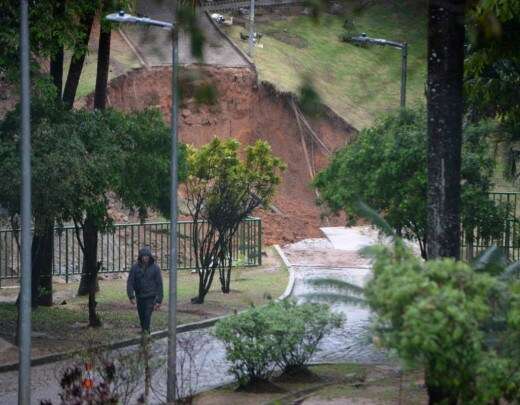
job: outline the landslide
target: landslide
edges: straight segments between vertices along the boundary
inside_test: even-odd
[[[248,68],[225,68],[192,65],[180,72],[180,88],[182,99],[179,117],[179,135],[182,142],[199,146],[209,142],[214,137],[224,138],[234,137],[243,145],[252,143],[259,139],[269,141],[274,153],[286,162],[287,168],[273,202],[274,209],[260,210],[256,213],[263,219],[265,244],[286,243],[310,237],[321,237],[319,226],[342,224],[341,218],[322,218],[320,209],[316,204],[316,193],[310,186],[311,176],[327,164],[330,153],[349,142],[355,134],[355,130],[324,106],[324,112],[318,119],[308,119],[309,125],[323,145],[319,143],[302,122],[297,119],[293,108],[291,95],[277,92],[271,85],[257,82],[256,73]],[[158,107],[169,122],[171,106],[171,67],[137,69],[110,81],[107,102],[111,107],[125,111],[141,110],[150,106]],[[210,83],[216,90],[216,99],[213,105],[201,104],[197,98],[196,89]],[[87,100],[87,107],[93,104],[90,96]]]

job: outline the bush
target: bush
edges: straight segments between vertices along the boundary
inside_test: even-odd
[[[518,326],[518,303],[520,288],[518,280],[504,282],[502,278],[491,276],[486,268],[472,268],[467,264],[448,259],[424,262],[415,256],[398,240],[393,248],[376,248],[375,253],[374,276],[365,289],[365,295],[369,304],[376,314],[376,334],[384,346],[395,350],[406,363],[424,368],[426,384],[430,403],[498,403],[502,398],[517,399],[520,392],[520,375],[517,370],[520,366]]]
[[[274,370],[275,346],[274,339],[268,334],[269,326],[269,322],[266,315],[266,311],[260,308],[253,308],[238,315],[232,316],[218,322],[216,326],[215,335],[217,338],[224,342],[227,360],[232,363],[230,370],[235,376],[241,386],[259,380],[267,380],[271,375]]]
[[[331,312],[328,306],[323,304],[307,303],[298,305],[293,301],[283,301],[266,307],[270,324],[270,331],[275,342],[275,359],[276,365],[286,372],[303,368],[310,360],[322,338],[332,330],[341,326],[343,321],[342,316]]]
[[[326,305],[308,303],[299,305],[291,301],[275,302],[261,308],[253,308],[241,314],[233,316],[219,322],[216,327],[215,336],[224,342],[227,353],[226,357],[232,364],[231,371],[236,377],[241,386],[260,380],[268,380],[277,366],[285,372],[304,367],[316,351],[319,343],[324,336],[333,329],[341,326],[343,320],[341,315],[333,314]]]

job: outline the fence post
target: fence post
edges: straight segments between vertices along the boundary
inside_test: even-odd
[[[66,277],[66,283],[70,282],[69,281],[69,275],[68,256],[68,229],[65,229],[65,236],[66,234],[65,243],[65,252],[66,256],[65,259]]]
[[[261,267],[262,263],[262,224],[260,218],[257,218],[256,220],[258,224],[258,259],[258,263]]]
[[[505,254],[508,259],[510,258],[510,241],[511,237],[510,232],[511,231],[510,227],[513,223],[514,226],[514,220],[511,220],[507,219],[506,222],[506,229],[505,233],[504,246]]]
[[[131,227],[131,259],[130,263],[132,264],[134,255],[134,225],[130,225]]]

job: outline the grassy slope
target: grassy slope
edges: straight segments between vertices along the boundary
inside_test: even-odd
[[[363,48],[340,42],[338,38],[344,32],[343,25],[344,17],[325,15],[319,24],[315,24],[309,17],[296,16],[283,20],[258,23],[258,31],[265,34],[261,41],[263,48],[257,48],[255,59],[261,80],[269,81],[282,90],[296,91],[304,74],[311,75],[324,102],[357,128],[363,128],[371,124],[378,113],[398,107],[401,71],[401,55],[398,49],[374,46]],[[384,1],[372,4],[354,18],[356,29],[360,32],[366,32],[369,36],[408,42],[409,47],[407,95],[410,105],[423,100],[426,69],[426,9],[424,0],[395,2]],[[246,49],[247,44],[238,38],[242,27],[234,26],[228,29],[232,37]],[[295,38],[300,46],[291,45]]]

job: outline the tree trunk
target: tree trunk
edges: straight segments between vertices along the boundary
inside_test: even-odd
[[[105,109],[106,105],[107,91],[110,55],[111,29],[108,25],[101,23],[100,33],[99,38],[96,82],[94,98],[94,109]],[[109,1],[105,0],[103,6],[102,15],[106,12]]]
[[[42,228],[38,227],[33,236],[32,247],[32,269],[31,273],[32,291],[32,307],[35,308],[39,305],[46,306],[52,306],[52,267],[54,240],[54,226],[51,224]]]
[[[57,90],[57,100],[60,101],[62,96],[63,67],[64,59],[64,51],[62,46],[59,51],[54,55],[51,56],[50,61],[50,73],[52,77],[53,83]]]
[[[98,288],[97,281],[97,275],[101,267],[102,263],[98,262],[95,268],[94,272],[90,278],[89,283],[89,299],[88,303],[89,317],[89,327],[101,327],[101,321],[96,312],[96,308],[97,304],[96,299],[96,293]]]
[[[216,268],[213,267],[208,269],[198,270],[199,278],[199,284],[198,293],[197,297],[191,298],[191,303],[196,304],[203,304],[205,297],[209,291],[211,287]]]
[[[428,397],[428,405],[437,405],[441,404],[450,405],[457,405],[457,396],[445,390],[441,387],[436,384],[437,380],[435,377],[430,375],[426,371],[425,376],[425,381]]]
[[[63,92],[63,102],[68,108],[72,108],[76,95],[76,93],[85,59],[92,26],[94,18],[94,10],[82,16],[81,21],[83,28],[84,37],[81,43],[76,46],[75,51],[70,64],[66,82]]]
[[[82,230],[83,240],[83,259],[82,274],[78,291],[78,296],[86,296],[90,291],[90,286],[97,278],[97,268],[98,264],[97,260],[98,230],[95,220],[91,215],[87,214]]]
[[[222,251],[222,257],[221,264],[219,270],[219,274],[221,286],[221,291],[225,294],[230,294],[230,281],[232,266],[232,235],[226,245],[226,249]]]
[[[64,46],[60,44],[58,51],[50,57],[50,73],[54,84],[57,90],[57,100],[61,101],[62,94],[63,80]],[[53,19],[59,20],[64,18],[65,4],[65,0],[55,1],[53,5]]]
[[[463,101],[462,94],[464,43],[464,0],[429,0],[428,52],[428,84],[427,95],[428,117],[428,258],[447,257],[459,258],[460,252],[460,177]]]

